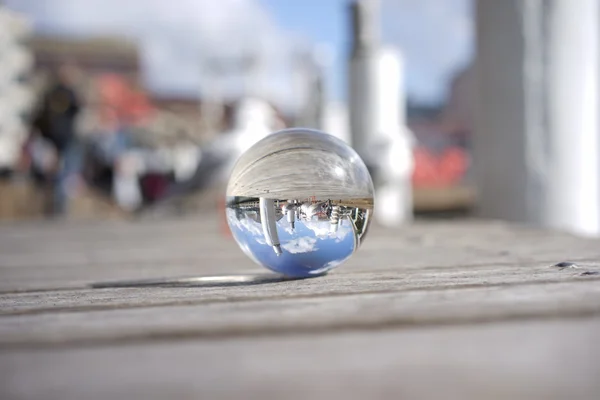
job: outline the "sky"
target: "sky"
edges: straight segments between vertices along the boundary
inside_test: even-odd
[[[246,86],[250,91],[259,88],[262,93],[285,108],[295,106],[305,94],[291,73],[300,66],[298,51],[316,46],[327,51],[329,61],[326,73],[328,98],[342,101],[345,97],[346,68],[349,28],[348,0],[77,0],[5,0],[6,5],[31,17],[38,32],[80,36],[116,34],[128,36],[140,43],[145,80],[151,90],[164,93],[190,95],[217,90],[234,96],[245,81],[233,72],[226,77],[207,74],[208,59],[232,60],[234,56],[252,51],[259,56],[260,67]],[[405,66],[405,90],[412,99],[425,103],[436,103],[444,100],[449,78],[470,60],[473,44],[471,0],[382,0],[382,38],[385,44],[402,50]]]
[[[283,218],[276,222],[278,235],[283,253],[277,256],[272,247],[268,245],[263,232],[261,224],[245,216],[237,220],[234,209],[227,209],[227,215],[228,221],[234,235],[242,248],[254,261],[267,267],[277,272],[295,276],[321,273],[338,265],[352,255],[355,250],[355,244],[354,233],[347,218],[342,218],[337,233],[330,234],[330,222],[326,220],[317,221],[314,217],[310,222],[297,220],[293,230],[287,219]]]

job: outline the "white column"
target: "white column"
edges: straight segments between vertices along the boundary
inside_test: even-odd
[[[522,222],[584,234],[600,234],[600,178],[598,114],[598,75],[600,66],[598,56],[598,19],[600,10],[598,0],[478,0],[477,4],[476,127],[474,142],[474,164],[481,216]]]
[[[259,206],[261,218],[261,223],[265,239],[268,245],[272,247],[276,255],[281,256],[282,252],[277,230],[275,210],[275,200],[261,197],[259,200]]]
[[[352,21],[352,43],[348,69],[348,105],[351,141],[352,145],[359,155],[364,158],[367,164],[373,162],[369,157],[372,137],[377,129],[377,83],[379,43],[379,26],[378,21],[379,5],[377,0],[358,0],[350,5]]]
[[[375,199],[377,210],[374,215],[376,220],[383,225],[392,226],[408,223],[413,220],[412,175],[414,165],[413,156],[413,137],[406,124],[404,87],[403,82],[403,62],[401,52],[393,48],[388,47],[380,49],[377,56],[376,105],[375,130],[370,137],[370,148],[375,151],[370,155],[378,161],[378,171],[374,177],[375,182]]]
[[[396,226],[412,221],[413,214],[411,176],[413,167],[412,142],[411,134],[405,125],[405,99],[403,91],[403,61],[400,52],[393,48],[382,47],[379,42],[379,5],[377,0],[363,0],[352,4],[353,30],[352,50],[349,62],[349,117],[352,145],[371,170],[375,189],[376,219],[381,225]]]
[[[328,133],[349,144],[351,143],[350,131],[348,117],[349,119],[347,106],[343,103],[330,101],[325,105],[324,125],[323,130]]]

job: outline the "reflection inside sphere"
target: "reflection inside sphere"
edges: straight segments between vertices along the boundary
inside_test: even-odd
[[[308,277],[322,274],[344,262],[358,249],[365,237],[373,209],[373,184],[367,168],[355,151],[343,141],[322,132],[301,128],[293,128],[271,134],[254,145],[239,158],[232,172],[227,187],[226,208],[228,223],[238,244],[249,257],[262,266],[291,277]]]
[[[320,275],[337,266],[350,257],[359,247],[368,227],[373,205],[372,198],[338,199],[324,199],[315,197],[291,199],[276,199],[264,197],[242,197],[228,196],[226,213],[229,225],[236,240],[247,255],[257,263],[267,267],[274,271],[290,276],[300,277]]]

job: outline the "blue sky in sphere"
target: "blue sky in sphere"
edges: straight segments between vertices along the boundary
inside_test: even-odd
[[[354,235],[349,221],[345,217],[341,222],[337,232],[332,236],[328,235],[329,221],[313,221],[306,223],[302,221],[296,221],[295,229],[291,230],[289,222],[284,218],[277,222],[279,238],[283,253],[278,257],[275,253],[273,248],[266,243],[260,223],[248,218],[237,220],[233,211],[228,209],[228,217],[233,234],[246,248],[259,263],[268,266],[273,270],[281,273],[293,275],[310,275],[323,269],[336,265],[351,256],[355,249]]]

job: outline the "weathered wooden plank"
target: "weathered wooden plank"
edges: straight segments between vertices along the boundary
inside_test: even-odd
[[[399,326],[456,324],[511,319],[538,318],[600,314],[600,285],[597,280],[583,281],[538,285],[509,285],[439,290],[418,290],[399,292],[333,296],[326,294],[320,296],[312,295],[300,298],[279,298],[260,300],[138,308],[123,307],[106,310],[83,310],[84,312],[60,312],[0,317],[0,347],[64,345],[83,343],[87,344],[109,342],[138,342],[157,338],[174,339],[193,337],[216,337],[272,334],[277,333],[318,332],[358,328],[377,329]]]
[[[99,280],[136,279],[189,275],[246,273],[261,270],[242,254],[233,241],[219,236],[216,220],[212,217],[206,219],[209,229],[203,230],[203,226],[189,221],[161,222],[82,224],[51,225],[42,224],[40,228],[18,226],[15,231],[0,227],[0,291],[9,291],[77,287]],[[340,271],[394,271],[415,268],[513,263],[519,264],[535,261],[551,264],[566,260],[600,260],[600,241],[580,238],[557,232],[548,232],[498,223],[487,224],[478,221],[437,223],[421,222],[405,229],[387,230],[375,226],[361,249]]]
[[[174,277],[264,273],[241,253],[233,241],[221,238],[215,216],[200,220],[81,223],[14,224],[0,227],[0,292],[0,356],[0,398],[162,398],[175,396],[196,398],[245,397],[314,397],[374,398],[388,394],[419,398],[464,398],[468,396],[496,398],[595,398],[599,397],[600,355],[595,344],[600,333],[600,275],[580,275],[600,268],[600,241],[495,222],[422,222],[394,231],[374,226],[363,248],[344,266],[325,277],[311,280],[278,282],[258,285],[213,286],[215,282],[169,287],[90,289],[87,285],[104,281]],[[560,269],[551,267],[555,262],[580,259],[581,269]]]
[[[54,235],[39,235],[26,239],[18,237],[12,240],[0,235],[2,246],[0,254],[0,266],[4,268],[14,266],[75,265],[88,264],[92,262],[106,262],[151,261],[160,258],[164,260],[203,256],[202,251],[227,252],[236,247],[232,240],[220,236],[215,228],[204,233],[200,228],[194,231],[174,231],[157,229],[151,234],[140,235],[134,230],[130,231],[128,227],[116,228],[107,228],[85,233],[79,232],[64,232]],[[447,250],[457,250],[484,253],[537,257],[548,257],[548,252],[556,253],[577,254],[582,257],[600,254],[597,240],[579,238],[559,233],[530,231],[514,229],[506,232],[490,230],[489,232],[456,223],[449,223],[445,226],[415,225],[409,229],[390,231],[375,227],[366,240],[363,249],[384,250],[388,253],[379,255],[384,258],[391,252],[418,250],[425,256],[428,250],[437,250],[436,253],[442,253]],[[107,236],[111,238],[102,240]]]
[[[600,318],[509,323],[429,329],[425,328],[362,332],[338,332],[334,334],[252,338],[233,340],[161,342],[131,346],[103,346],[95,348],[28,350],[3,350],[0,354],[0,396],[4,399],[44,399],[49,400],[126,398],[147,400],[171,398],[220,399],[240,398],[249,399],[283,398],[290,399],[375,399],[392,398],[415,399],[467,399],[588,400],[597,398],[600,391],[600,348],[597,344],[600,333]]]
[[[95,241],[102,240],[117,242],[125,238],[131,240],[152,238],[157,234],[179,234],[183,233],[212,234],[219,227],[219,222],[214,214],[190,214],[186,218],[152,219],[145,219],[126,221],[43,221],[12,223],[3,222],[0,226],[0,236],[3,240],[3,244],[6,240],[35,239],[43,239],[54,240],[66,237],[76,241],[83,241],[87,239]],[[517,232],[528,235],[549,235],[548,231],[542,230],[490,220],[464,219],[449,221],[434,221],[425,219],[408,226],[404,226],[396,230],[387,230],[391,232],[422,233],[426,231],[434,235],[450,231],[460,232],[470,237],[478,235],[506,237]],[[566,236],[566,234],[554,233],[550,235],[559,235]]]
[[[0,294],[0,315],[12,315],[51,312],[95,310],[132,307],[165,306],[253,300],[359,294],[401,292],[419,290],[443,290],[450,289],[572,282],[587,280],[600,282],[600,264],[580,264],[588,268],[561,269],[542,263],[522,263],[518,264],[489,264],[449,266],[421,268],[409,268],[381,270],[376,267],[370,272],[362,272],[354,270],[336,271],[328,276],[310,280],[276,282],[277,275],[265,273],[208,276],[169,281],[160,279],[153,281],[138,280],[141,284],[148,283],[147,287],[107,289],[114,285],[127,285],[127,281],[110,281],[101,283],[102,290],[89,288],[57,291],[40,291]],[[598,275],[581,276],[588,271],[598,271]],[[134,275],[136,269],[129,269],[126,273]],[[89,274],[88,269],[82,271]]]
[[[214,251],[209,254],[199,251],[199,255],[182,258],[150,260],[134,262],[130,260],[122,262],[93,261],[86,264],[62,265],[38,267],[0,268],[0,293],[37,290],[66,289],[76,289],[95,283],[107,281],[166,278],[257,273],[267,272],[263,268],[253,263],[242,254],[240,250],[233,246],[227,251]],[[587,254],[595,254],[595,248],[588,252],[575,253],[557,248],[544,253],[545,257],[522,255],[517,252],[489,252],[479,249],[463,249],[459,248],[430,250],[419,247],[410,247],[398,249],[395,257],[380,258],[380,250],[370,249],[366,246],[350,260],[332,272],[330,276],[353,272],[362,272],[377,273],[388,272],[393,275],[404,274],[412,270],[453,270],[476,274],[476,269],[497,268],[500,264],[510,269],[514,267],[525,271],[527,266],[537,266],[542,271],[557,262],[568,260],[578,261],[582,268],[579,272],[600,267],[597,261],[600,257],[588,258],[575,258]]]
[[[0,248],[3,254],[10,251],[18,252],[25,248],[53,249],[55,243],[66,244],[74,248],[91,246],[102,247],[122,246],[126,244],[140,245],[148,241],[164,240],[168,242],[175,242],[180,239],[186,242],[201,238],[220,238],[218,234],[220,225],[214,215],[208,216],[193,215],[186,220],[171,220],[128,222],[114,222],[64,223],[58,222],[11,224],[0,224]],[[380,231],[385,236],[393,239],[397,237],[418,240],[444,239],[465,244],[469,241],[478,238],[484,240],[504,238],[512,238],[516,235],[529,237],[538,236],[567,238],[571,236],[563,233],[543,231],[516,225],[509,225],[493,221],[459,220],[455,221],[434,222],[420,221],[410,226],[394,230],[380,228],[375,225],[374,231]]]

